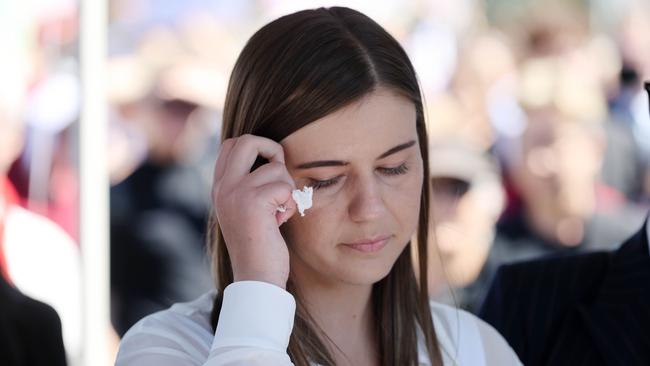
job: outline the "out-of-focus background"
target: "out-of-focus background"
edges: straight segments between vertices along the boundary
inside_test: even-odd
[[[205,251],[205,227],[213,165],[219,147],[220,119],[229,73],[246,40],[265,23],[293,11],[321,6],[344,5],[360,10],[381,24],[402,43],[414,63],[425,96],[430,140],[433,232],[430,260],[430,296],[476,312],[498,264],[541,256],[615,248],[641,226],[650,203],[650,114],[642,82],[650,78],[650,2],[643,0],[439,0],[401,1],[149,0],[78,1],[72,0],[0,1],[0,265],[5,283],[27,296],[51,306],[59,314],[68,365],[111,364],[121,335],[141,317],[181,301],[190,300],[213,287]],[[95,194],[81,195],[84,169],[79,169],[89,146],[100,150],[99,159],[85,163],[106,174]],[[93,6],[107,17],[106,26],[88,30],[84,10]],[[83,125],[100,124],[97,144],[83,144]],[[83,112],[94,109],[91,100],[99,101],[100,118],[83,120]],[[102,230],[84,229],[84,220],[96,217]],[[89,354],[92,341],[104,343],[105,352]],[[100,312],[92,302],[110,293]],[[101,192],[110,190],[110,201],[102,205]],[[86,58],[84,52],[98,52]]]

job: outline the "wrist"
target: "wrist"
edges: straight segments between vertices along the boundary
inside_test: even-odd
[[[268,283],[276,286],[282,288],[280,289],[286,290],[287,277],[283,276],[266,274],[256,273],[234,273],[234,282],[247,281],[256,281]]]

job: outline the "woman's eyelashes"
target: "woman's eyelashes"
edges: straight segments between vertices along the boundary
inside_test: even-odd
[[[335,185],[339,180],[342,177],[338,176],[327,180],[313,180],[312,178],[312,185],[315,190],[317,190],[331,186]]]
[[[391,168],[384,167],[380,167],[376,169],[382,174],[389,176],[403,175],[408,172],[408,167],[406,163],[402,163],[402,164],[396,167],[389,167]],[[343,176],[338,176],[333,178],[325,180],[319,180],[311,179],[311,186],[316,190],[327,188],[336,185]]]
[[[377,168],[383,173],[389,175],[399,175],[404,174],[408,171],[408,167],[406,163],[402,163],[402,164],[396,167],[388,168]]]

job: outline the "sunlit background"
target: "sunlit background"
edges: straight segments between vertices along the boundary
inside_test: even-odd
[[[329,1],[89,0],[0,1],[0,266],[7,281],[28,296],[52,306],[60,316],[69,365],[112,365],[120,336],[141,317],[202,294],[213,285],[204,251],[206,215],[209,209],[212,169],[219,147],[220,121],[230,70],[248,38],[265,23],[296,10],[340,4],[360,10],[382,25],[403,44],[415,66],[426,101],[430,140],[433,226],[437,240],[431,244],[430,293],[433,298],[476,311],[498,264],[550,254],[614,248],[641,225],[650,202],[650,113],[642,81],[650,79],[650,3],[646,1],[571,0],[551,1],[515,0]]]

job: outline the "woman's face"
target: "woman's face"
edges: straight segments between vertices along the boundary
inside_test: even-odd
[[[406,99],[381,88],[359,101],[305,126],[282,140],[287,167],[298,188],[314,186],[313,206],[305,212],[305,217],[295,214],[281,229],[291,253],[291,277],[300,281],[316,281],[326,284],[342,283],[364,285],[375,283],[387,275],[415,231],[418,220],[423,178],[423,167],[416,130],[416,113],[414,104]],[[357,245],[353,243],[370,243]]]

